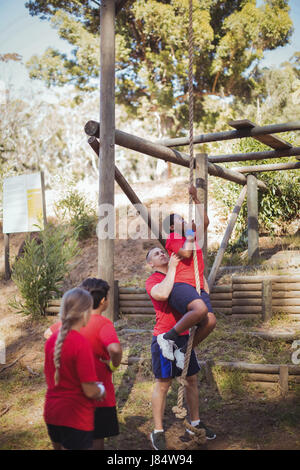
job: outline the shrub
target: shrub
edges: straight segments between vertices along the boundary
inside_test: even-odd
[[[69,239],[65,229],[48,224],[43,231],[40,232],[40,244],[36,239],[27,237],[22,256],[15,262],[12,273],[12,278],[19,290],[22,297],[21,301],[14,300],[9,304],[16,309],[18,313],[23,313],[34,317],[38,317],[45,314],[45,309],[50,299],[60,295],[63,282],[71,267],[70,262],[78,252],[77,242],[73,239]]]
[[[257,173],[257,178],[265,182],[268,187],[267,193],[258,192],[258,199],[259,211],[258,220],[260,228],[272,233],[278,224],[284,221],[292,220],[299,216],[300,208],[300,179],[298,170],[291,170],[287,171],[277,171],[261,173]],[[228,208],[228,213],[233,209],[239,194],[241,187],[233,183],[220,183],[214,179],[213,184],[216,189],[215,192],[217,198],[223,201]],[[234,241],[229,244],[230,249],[242,249],[246,246],[247,238],[247,207],[246,198],[239,215],[234,232]],[[232,153],[238,153],[255,152],[270,149],[254,139],[246,138],[239,141],[233,148]],[[247,161],[227,164],[226,167],[245,166],[259,164],[282,163],[295,160],[293,158],[282,158],[278,159],[266,160],[257,162],[253,161]],[[290,132],[286,139],[293,143],[294,135]]]
[[[70,224],[75,236],[79,240],[83,240],[89,238],[96,231],[97,219],[96,212],[92,205],[86,201],[85,196],[70,185],[63,196],[55,205],[56,216],[61,220],[67,220]]]

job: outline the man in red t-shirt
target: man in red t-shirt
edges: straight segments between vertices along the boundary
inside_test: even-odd
[[[101,314],[107,309],[108,303],[108,296],[109,286],[105,280],[93,278],[87,278],[79,287],[89,291],[94,301],[91,317],[87,325],[79,331],[88,341],[92,348],[94,356],[97,377],[104,384],[106,392],[106,397],[101,401],[95,401],[95,422],[93,444],[93,450],[104,450],[104,438],[110,437],[119,434],[119,428],[116,410],[116,403],[115,392],[112,380],[112,373],[117,369],[120,364],[122,356],[122,349],[116,332],[113,323]],[[46,338],[59,329],[62,323],[58,322],[48,329],[45,333]]]
[[[174,344],[182,332],[196,325],[200,328],[207,320],[207,316],[208,312],[212,312],[209,295],[204,289],[204,265],[202,251],[196,240],[196,234],[198,241],[202,231],[206,231],[209,221],[206,213],[204,213],[203,225],[186,224],[182,217],[177,214],[172,214],[165,219],[163,223],[165,231],[169,232],[169,236],[166,243],[166,249],[169,255],[175,254],[181,257],[176,270],[173,287],[170,293],[168,301],[171,307],[179,312],[182,316],[175,326],[164,334],[159,335],[157,340],[164,356],[172,361],[177,354],[177,362],[179,367],[183,368],[184,364],[184,349],[180,352],[174,348]],[[195,270],[193,256],[194,249],[196,250],[201,291],[199,294],[196,289]],[[197,198],[197,192],[195,187],[191,186],[189,190],[196,205],[198,211],[201,203]]]
[[[165,450],[165,440],[163,426],[163,418],[166,402],[167,393],[173,378],[180,375],[182,371],[177,367],[176,360],[172,361],[164,357],[156,337],[168,331],[176,325],[182,315],[172,308],[168,302],[168,298],[173,286],[179,259],[177,255],[172,254],[170,259],[164,250],[157,247],[150,250],[147,255],[147,261],[151,268],[155,270],[146,282],[146,288],[147,292],[150,297],[156,312],[156,323],[154,329],[151,347],[153,372],[156,380],[152,396],[152,405],[154,424],[154,430],[150,436],[153,447],[157,450]],[[189,417],[192,425],[206,430],[207,439],[213,439],[216,437],[213,431],[206,427],[199,418],[199,402],[198,395],[197,374],[200,369],[194,350],[192,352],[187,374],[187,380],[186,393],[189,410]],[[205,320],[199,329],[197,329],[194,339],[193,348],[206,338],[214,328],[216,323],[215,316],[210,311]],[[180,334],[175,343],[177,348],[175,353],[186,346],[188,339],[189,332],[185,331]]]

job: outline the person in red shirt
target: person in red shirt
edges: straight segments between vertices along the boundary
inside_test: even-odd
[[[107,282],[101,279],[93,278],[88,278],[81,283],[80,287],[90,292],[93,299],[93,307],[91,316],[87,325],[79,331],[88,341],[92,348],[98,380],[102,381],[106,390],[106,398],[100,402],[95,402],[95,418],[94,423],[93,446],[93,450],[104,450],[104,438],[114,436],[119,434],[119,426],[117,417],[115,392],[112,380],[112,373],[119,367],[122,356],[122,348],[113,324],[110,320],[101,314],[107,309],[108,303],[108,298],[109,286]],[[59,322],[50,327],[45,333],[45,337],[49,336],[61,326]]]
[[[171,307],[180,313],[182,316],[175,326],[164,334],[158,335],[157,340],[164,356],[170,360],[174,360],[174,345],[179,336],[186,330],[196,325],[200,327],[207,319],[208,312],[212,312],[209,295],[204,288],[204,265],[202,251],[196,240],[202,228],[199,224],[198,228],[194,223],[187,225],[183,218],[177,214],[172,214],[165,219],[163,223],[165,231],[169,232],[169,236],[166,243],[166,249],[169,255],[173,253],[181,257],[177,267],[173,287],[170,293],[168,301]],[[200,282],[201,293],[197,293],[194,267],[193,252],[196,249]],[[177,349],[177,366],[183,369],[185,348],[183,348],[179,353]],[[197,198],[196,188],[192,185],[189,190],[198,210],[200,202]],[[204,232],[207,228],[209,222],[206,212],[204,215]]]
[[[47,386],[44,408],[44,417],[47,427],[49,436],[55,450],[76,450],[91,449],[93,442],[94,414],[94,400],[101,400],[105,394],[105,388],[97,379],[92,350],[88,342],[79,332],[82,327],[87,324],[90,317],[93,301],[91,295],[83,289],[76,288],[66,292],[63,297],[60,314],[61,318],[61,327],[45,342],[45,359],[44,370]]]
[[[168,301],[169,294],[172,290],[176,273],[176,269],[181,259],[176,254],[171,254],[170,259],[165,251],[160,248],[156,247],[150,250],[147,255],[147,261],[154,271],[146,282],[146,289],[155,309],[156,315],[156,323],[154,329],[151,347],[152,361],[152,366],[155,378],[155,384],[152,396],[152,405],[154,424],[154,430],[150,435],[152,445],[155,450],[165,450],[166,446],[163,425],[163,417],[166,404],[166,397],[173,378],[177,376],[181,375],[182,371],[177,364],[176,352],[187,345],[189,336],[189,332],[185,331],[180,334],[176,340],[175,360],[173,361],[165,358],[157,341],[158,336],[168,331],[176,325],[181,316],[181,314],[171,307]],[[216,434],[201,422],[199,416],[199,399],[197,378],[197,374],[200,369],[194,350],[192,350],[191,356],[188,368],[187,375],[186,395],[189,412],[189,416],[191,425],[197,428],[205,429],[207,439],[214,439]],[[206,318],[201,324],[201,328],[197,329],[194,339],[193,348],[207,337],[215,327],[216,321],[214,314],[210,311]]]

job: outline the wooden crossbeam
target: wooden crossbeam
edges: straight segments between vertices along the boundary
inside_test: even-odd
[[[278,137],[271,134],[264,135],[256,136],[254,138],[264,144],[276,150],[278,149],[282,150],[283,149],[288,149],[292,148],[292,144],[289,143]],[[252,129],[258,126],[247,118],[243,120],[232,120],[228,122],[229,125],[237,130],[244,129]]]

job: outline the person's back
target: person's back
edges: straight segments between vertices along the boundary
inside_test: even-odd
[[[44,413],[45,421],[49,424],[61,426],[67,426],[78,429],[89,431],[93,429],[94,405],[93,401],[84,395],[81,385],[82,382],[94,382],[98,381],[94,367],[94,361],[91,348],[87,340],[77,331],[71,330],[65,338],[61,353],[60,374],[60,379],[57,385],[55,383],[55,372],[54,355],[55,345],[59,331],[53,334],[47,341],[45,345],[45,363],[44,370],[48,388],[47,389]]]
[[[174,283],[185,283],[196,287],[195,271],[193,255],[188,258],[182,258],[179,263],[177,267],[176,272]],[[186,237],[172,230],[167,239],[165,247],[170,257],[172,253],[177,255],[180,249],[182,249],[186,241]],[[204,264],[202,251],[200,247],[196,246],[200,283],[201,289],[205,288],[204,287],[204,281],[203,277],[204,269]]]
[[[106,390],[106,397],[100,402],[95,403],[97,407],[112,407],[116,406],[115,392],[112,380],[112,372],[104,361],[110,361],[110,356],[107,347],[111,344],[118,344],[119,340],[112,321],[102,315],[92,314],[87,325],[80,330],[80,332],[87,340],[91,346],[95,359],[95,365],[97,377],[100,378],[104,385]]]
[[[44,417],[47,427],[48,433],[55,450],[66,449],[72,450],[89,449],[93,446],[94,413],[94,400],[101,400],[105,393],[104,385],[97,381],[93,352],[89,343],[78,331],[88,323],[93,305],[93,297],[83,289],[74,288],[64,294],[60,311],[61,326],[47,341],[45,345],[45,360],[44,369],[47,385],[47,389],[44,406]]]

